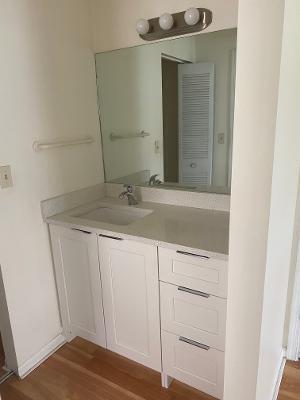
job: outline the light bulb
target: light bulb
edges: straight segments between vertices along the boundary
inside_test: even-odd
[[[191,26],[196,25],[199,21],[200,17],[200,13],[198,9],[193,7],[188,9],[187,9],[184,15],[184,19],[187,25]]]
[[[148,33],[150,29],[150,25],[148,21],[149,20],[143,19],[139,19],[136,24],[136,30],[140,35],[144,35]]]
[[[159,23],[160,27],[164,30],[170,30],[172,27],[174,23],[173,17],[172,15],[168,13],[165,13],[161,15],[159,19]]]

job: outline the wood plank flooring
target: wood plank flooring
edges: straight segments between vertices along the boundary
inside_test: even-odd
[[[0,392],[3,400],[215,400],[210,396],[203,394],[181,383],[174,381],[168,390],[162,388],[160,374],[92,344],[76,337],[71,343],[67,344],[60,349],[27,377],[21,381],[14,376],[0,386]]]
[[[280,389],[278,400],[300,400],[300,362],[287,362],[284,372],[284,374]]]
[[[27,377],[21,381],[14,376],[0,386],[1,400],[214,400],[213,398],[178,382],[174,381],[168,390],[161,388],[160,374],[81,339],[77,338],[60,349]],[[288,362],[285,369],[278,400],[300,400],[300,363]]]

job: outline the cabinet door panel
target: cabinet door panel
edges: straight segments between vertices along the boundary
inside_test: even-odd
[[[121,241],[100,237],[99,242],[99,248],[101,272],[103,283],[103,298],[107,337],[107,345],[109,349],[135,361],[154,369],[161,371],[160,350],[159,303],[157,253],[156,247],[126,240]]]
[[[202,257],[200,251],[197,251],[198,254],[186,253],[180,251],[176,251],[172,249],[159,248],[159,261],[160,268],[159,273],[161,281],[183,286],[220,297],[227,298],[227,276],[228,262],[224,260],[206,256]]]
[[[181,336],[185,336],[193,340],[204,343],[210,346],[223,351],[225,347],[226,308],[226,300],[213,296],[202,296],[197,294],[202,292],[189,293],[189,289],[176,286],[162,282],[160,283],[161,303],[161,317],[162,329]]]
[[[218,399],[222,399],[223,395],[224,375],[224,353],[220,351],[210,348],[206,349],[202,349],[194,345],[184,342],[179,336],[163,331],[162,331],[163,365],[163,372],[172,377]]]
[[[102,303],[102,294],[100,274],[97,241],[97,236],[52,225],[50,230],[58,291],[61,309],[61,313],[64,330],[69,340],[76,336],[79,336],[96,344],[106,347],[106,343],[103,310]]]

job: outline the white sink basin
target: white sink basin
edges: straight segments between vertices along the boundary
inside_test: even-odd
[[[79,214],[73,216],[90,220],[102,222],[117,225],[127,225],[152,213],[154,211],[150,210],[137,208],[125,208],[111,207],[103,206],[83,214],[77,215]]]

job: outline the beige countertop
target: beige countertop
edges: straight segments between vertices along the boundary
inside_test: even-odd
[[[141,202],[136,206],[129,206],[145,209],[153,210],[152,213],[127,225],[117,225],[86,219],[76,216],[88,212],[100,207],[123,207],[127,208],[127,202],[114,198],[105,198],[64,212],[47,218],[47,222],[67,227],[89,231],[94,233],[120,237],[125,239],[141,241],[153,244],[158,246],[200,250],[227,259],[228,251],[229,229],[229,213],[221,211],[193,208],[189,207],[168,205],[159,203]]]

